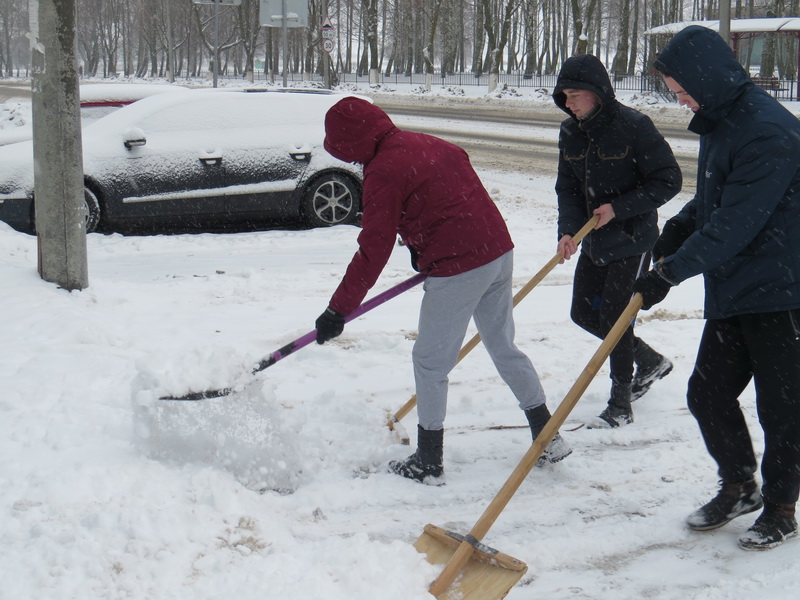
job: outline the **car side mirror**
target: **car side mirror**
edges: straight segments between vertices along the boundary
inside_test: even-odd
[[[137,128],[132,128],[125,133],[123,141],[125,147],[130,150],[132,148],[136,146],[144,146],[147,140],[144,133],[141,129]]]

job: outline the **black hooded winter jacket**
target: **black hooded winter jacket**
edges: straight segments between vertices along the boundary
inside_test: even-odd
[[[594,264],[600,265],[650,251],[658,236],[657,209],[680,191],[682,180],[681,173],[670,147],[648,116],[617,102],[607,71],[598,58],[592,55],[581,55],[568,58],[562,66],[553,95],[554,103],[571,116],[561,123],[559,142],[560,155],[556,188],[559,209],[558,238],[576,233],[602,204],[611,203],[616,217],[603,227],[593,231],[582,242],[581,251],[587,254]],[[580,121],[566,107],[565,88],[589,90],[599,97],[601,105],[592,115]]]
[[[764,90],[755,86],[726,43],[717,33],[700,26],[690,26],[675,35],[654,63],[656,69],[675,80],[700,106],[688,128],[701,135],[696,195],[673,219],[679,227],[691,233],[677,252],[663,261],[664,272],[674,284],[703,272],[705,280],[705,317],[715,319],[742,314],[772,312],[800,308],[800,121]]]

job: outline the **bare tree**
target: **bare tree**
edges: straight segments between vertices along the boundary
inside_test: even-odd
[[[497,87],[499,80],[499,74],[502,67],[502,56],[509,38],[509,33],[513,15],[519,5],[519,0],[507,0],[503,8],[503,0],[481,0],[483,7],[483,28],[487,39],[486,54],[484,61],[484,71],[489,71],[489,92]]]
[[[589,46],[589,31],[593,22],[593,18],[597,5],[597,0],[588,0],[584,1],[578,0],[571,0],[573,24],[574,36],[573,46],[575,54],[587,54]]]
[[[254,82],[254,73],[255,55],[259,45],[259,40],[262,28],[260,23],[259,12],[260,5],[258,0],[243,0],[241,5],[235,11],[235,18],[238,35],[244,55],[244,66],[243,70],[245,78],[250,82]]]
[[[20,2],[16,0],[0,0],[0,23],[2,39],[0,46],[0,75],[4,74],[9,77],[13,77],[15,47],[23,41],[28,45],[23,33],[28,29],[26,25],[28,20],[27,9],[27,2]]]

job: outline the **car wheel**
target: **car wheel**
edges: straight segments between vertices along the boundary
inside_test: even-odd
[[[101,210],[100,203],[95,193],[88,188],[84,188],[84,197],[87,211],[86,216],[86,232],[89,233],[96,231],[101,219]]]
[[[99,200],[96,194],[88,188],[84,188],[84,199],[86,210],[86,233],[90,233],[96,231],[101,219],[101,209]],[[36,233],[35,216],[35,206],[33,201],[31,204],[31,215],[32,233]]]
[[[303,200],[302,214],[307,224],[313,227],[321,227],[342,224],[349,224],[355,222],[360,208],[359,196],[356,185],[348,178],[341,175],[330,173],[314,180],[306,187]]]

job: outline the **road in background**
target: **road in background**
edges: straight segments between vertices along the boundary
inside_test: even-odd
[[[557,138],[560,124],[566,114],[556,107],[518,106],[503,102],[491,103],[483,99],[455,98],[449,101],[441,97],[407,96],[383,94],[373,96],[374,102],[386,111],[401,128],[437,136],[460,146],[469,153],[474,166],[478,169],[521,172],[536,172],[555,176],[558,162]],[[661,132],[672,146],[684,177],[683,190],[694,190],[698,136],[686,131],[687,122],[660,121],[656,115],[650,115]]]
[[[30,100],[32,96],[31,86],[23,84],[0,84],[0,103],[16,100]]]

